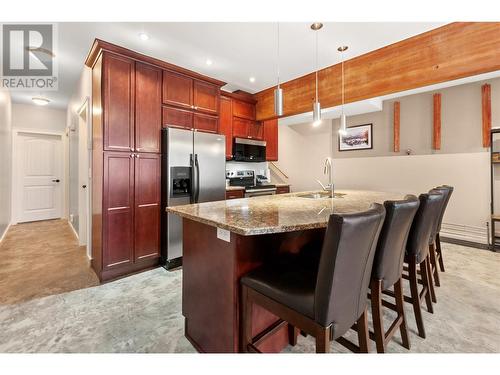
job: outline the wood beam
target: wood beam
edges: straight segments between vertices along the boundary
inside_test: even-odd
[[[345,99],[347,103],[380,96],[492,71],[500,70],[500,23],[464,23],[452,23],[345,61]],[[309,74],[281,84],[284,93],[284,116],[288,116],[311,111],[314,98],[314,74]],[[341,64],[336,64],[319,71],[319,96],[323,109],[341,104]],[[273,95],[274,86],[255,94],[257,101],[257,120],[274,118]]]
[[[394,144],[393,151],[395,152],[399,152],[400,150],[400,104],[399,100],[394,102],[393,125],[393,132]]]
[[[490,147],[490,141],[491,119],[491,84],[485,84],[481,86],[482,96],[482,139],[483,147]]]
[[[433,150],[441,150],[441,96],[440,92],[433,95]]]

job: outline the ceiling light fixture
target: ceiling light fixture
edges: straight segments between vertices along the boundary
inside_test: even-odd
[[[252,84],[253,83],[256,81],[255,77],[250,77],[249,80]]]
[[[348,48],[348,46],[341,46],[337,49],[341,54],[341,69],[342,85],[341,90],[342,102],[341,111],[340,122],[340,126],[339,133],[343,135],[347,134],[347,129],[346,116],[344,112],[345,96],[345,91],[344,87],[345,83],[344,74],[344,58],[343,54]]]
[[[33,97],[32,100],[36,105],[43,106],[47,105],[50,101],[49,99],[42,97]]]
[[[274,111],[276,116],[283,116],[283,91],[280,86],[280,32],[279,21],[277,24],[277,87],[274,91]]]
[[[313,126],[317,127],[321,124],[322,120],[321,119],[321,106],[319,101],[318,90],[318,34],[317,32],[323,27],[323,23],[316,22],[309,27],[314,31],[316,31],[316,61],[315,84],[315,101],[313,105]]]
[[[211,66],[213,64],[212,60],[208,59],[206,61],[206,65]]]
[[[146,41],[150,39],[149,35],[147,33],[143,32],[142,32],[140,33],[139,34],[139,38],[144,41]]]

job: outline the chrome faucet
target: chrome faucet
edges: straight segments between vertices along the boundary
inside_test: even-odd
[[[325,186],[320,180],[316,180],[321,186],[324,191],[333,191],[333,180],[332,169],[333,169],[332,165],[332,161],[330,157],[325,158],[324,169],[324,175],[328,174],[328,185]]]

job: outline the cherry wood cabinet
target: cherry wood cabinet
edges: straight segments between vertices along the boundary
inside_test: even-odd
[[[282,194],[289,193],[290,191],[290,186],[288,185],[284,185],[286,186],[277,186],[276,190],[276,194]]]
[[[226,200],[231,199],[235,199],[244,198],[245,194],[245,190],[242,188],[243,189],[231,190],[226,190]]]
[[[233,123],[233,125],[232,129],[233,137],[246,138],[247,138],[248,134],[248,129],[249,123],[250,121],[238,118],[233,118],[232,125]]]
[[[266,161],[278,161],[278,119],[274,119],[272,120],[267,120],[263,122],[264,139],[266,142]]]
[[[194,80],[193,85],[193,103],[195,111],[200,111],[212,114],[217,114],[219,111],[219,87],[209,83],[197,80]]]
[[[218,132],[218,117],[199,113],[194,113],[193,118],[193,128],[196,130],[205,132],[216,133]]]
[[[160,219],[161,197],[161,154],[151,154],[141,153],[135,155],[134,162],[135,166],[134,171],[135,190],[134,211],[135,225],[134,236],[135,240],[134,247],[134,261],[150,258],[160,257]]]
[[[255,103],[252,103],[240,100],[233,99],[233,116],[250,120],[255,120]]]
[[[167,71],[163,71],[163,103],[175,106],[193,109],[193,79],[185,75]]]
[[[104,152],[103,205],[103,253],[102,266],[105,271],[113,268],[126,266],[133,262],[134,236],[134,162],[133,153],[117,152]]]
[[[174,127],[178,128],[189,129],[189,130],[193,128],[193,112],[188,110],[181,109],[169,107],[164,106],[162,110],[162,125],[164,128],[169,127]]]
[[[262,122],[250,121],[248,124],[247,134],[247,138],[252,139],[263,140],[264,138],[264,128]]]
[[[135,64],[134,60],[124,57],[112,54],[105,54],[103,57],[102,69],[103,109],[104,150],[109,151],[132,151],[134,147],[134,130],[135,68]]]
[[[135,151],[144,152],[161,153],[161,148],[161,83],[162,71],[156,67],[137,62],[135,72]]]
[[[223,96],[221,96],[220,104],[219,125],[219,132],[225,136],[226,146],[226,160],[232,159],[232,150],[233,128],[232,101],[230,98]]]

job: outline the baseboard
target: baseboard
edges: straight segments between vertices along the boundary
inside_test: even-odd
[[[440,238],[442,242],[444,242],[458,245],[467,247],[471,247],[479,249],[488,250],[490,250],[490,246],[487,244],[480,243],[468,241],[452,238],[447,237],[440,235]]]
[[[0,242],[2,242],[5,236],[10,228],[12,224],[13,223],[9,223],[6,228],[2,235],[0,237]]]
[[[460,241],[464,243],[474,244],[484,246],[488,246],[488,232],[486,226],[482,227],[478,227],[466,225],[458,224],[445,223],[443,222],[440,233],[441,237],[450,240],[446,242],[456,241]]]
[[[74,235],[77,241],[79,241],[79,237],[78,234],[72,224],[69,220],[69,219],[67,220],[70,227],[71,228]]]

